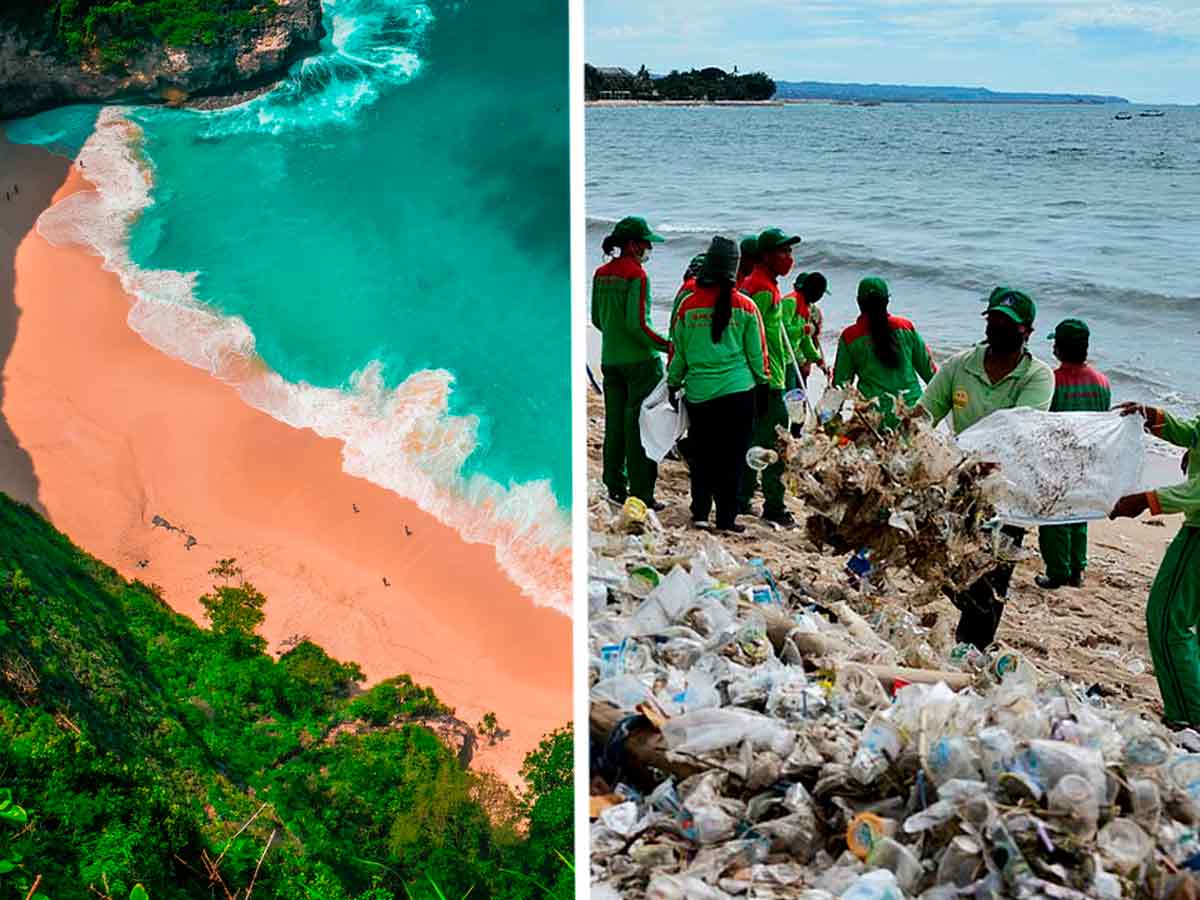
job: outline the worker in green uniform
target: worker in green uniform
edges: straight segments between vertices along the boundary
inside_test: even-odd
[[[717,529],[742,533],[745,527],[736,523],[738,483],[753,428],[755,390],[767,388],[769,363],[761,314],[752,300],[734,289],[738,255],[735,242],[719,236],[713,238],[692,292],[683,300],[670,326],[674,350],[666,379],[674,405],[677,391],[683,388],[689,420],[689,462],[692,520],[697,527],[706,525],[715,500]]]
[[[1051,412],[1107,412],[1111,404],[1111,387],[1105,375],[1087,364],[1091,331],[1083,320],[1069,318],[1059,323],[1050,337],[1054,341],[1053,352],[1061,363],[1055,371],[1055,390],[1050,408]],[[1087,563],[1088,525],[1082,522],[1039,527],[1039,548],[1046,567],[1045,574],[1036,576],[1035,582],[1040,589],[1053,590],[1063,586],[1081,587]]]
[[[603,446],[603,480],[613,501],[621,503],[631,494],[655,510],[664,508],[654,497],[658,466],[646,456],[641,443],[639,416],[642,403],[663,377],[663,367],[659,354],[668,351],[668,340],[653,329],[650,322],[650,284],[643,265],[652,244],[664,239],[652,231],[643,217],[630,216],[619,221],[601,245],[606,256],[620,253],[599,267],[594,274],[591,308],[592,323],[602,332],[601,366],[605,407],[605,430]]]
[[[1119,408],[1124,415],[1139,413],[1145,417],[1147,431],[1174,445],[1187,448],[1186,481],[1169,487],[1121,497],[1110,517],[1136,517],[1147,510],[1153,515],[1181,513],[1185,516],[1183,526],[1168,548],[1151,588],[1146,610],[1146,623],[1155,676],[1163,699],[1164,721],[1172,728],[1189,727],[1200,728],[1200,643],[1195,629],[1200,623],[1200,451],[1200,419],[1185,421],[1160,408],[1124,402]]]
[[[785,380],[786,353],[783,335],[781,295],[776,281],[789,273],[793,265],[793,246],[802,239],[773,227],[760,232],[756,240],[757,260],[752,271],[738,284],[738,289],[751,298],[759,309],[763,320],[769,359],[769,384],[764,408],[757,409],[752,445],[773,449],[778,441],[776,427],[788,427],[789,419],[783,399]],[[793,526],[795,521],[784,505],[783,462],[782,458],[762,471],[762,488],[765,499],[761,518],[785,527]],[[751,500],[758,484],[758,473],[745,464],[738,501],[742,513],[751,512]]]
[[[790,361],[785,373],[785,389],[790,390],[802,386],[801,379],[806,382],[813,364],[830,376],[819,341],[823,319],[818,303],[828,290],[826,277],[820,272],[801,272],[796,278],[791,292],[781,298],[781,318],[800,367],[800,379]]]
[[[996,410],[1020,407],[1049,410],[1054,390],[1054,376],[1049,366],[1033,357],[1026,348],[1036,317],[1036,304],[1028,294],[1001,286],[988,297],[986,341],[947,360],[930,381],[918,404],[938,423],[949,414],[953,431],[956,435]],[[982,650],[992,643],[999,626],[1014,566],[1004,564],[950,599],[961,612],[955,639],[961,643],[970,643]],[[1006,526],[1002,531],[1017,547],[1023,542],[1025,530]]]
[[[899,396],[910,409],[922,396],[921,383],[929,384],[937,371],[925,343],[911,321],[888,313],[890,290],[885,280],[878,277],[868,277],[861,280],[856,294],[861,316],[840,335],[832,381],[836,388],[856,381],[858,390],[868,399],[875,399],[884,415],[884,427],[894,427],[898,421],[894,413],[894,398]]]

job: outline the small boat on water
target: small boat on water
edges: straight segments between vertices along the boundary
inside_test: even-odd
[[[1126,113],[1119,113],[1114,116],[1115,119],[1124,121],[1127,120],[1131,120],[1133,117],[1132,113]]]
[[[1165,116],[1165,113],[1163,111],[1153,110],[1147,110],[1139,113],[1139,117],[1152,117],[1156,118]]]

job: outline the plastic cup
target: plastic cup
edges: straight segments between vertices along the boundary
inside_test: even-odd
[[[896,827],[895,821],[883,818],[873,813],[865,812],[853,817],[848,824],[846,835],[848,848],[858,858],[865,861],[877,843],[882,839],[895,833]]]
[[[786,392],[783,397],[784,402],[789,418],[793,422],[804,422],[806,411],[806,394],[802,389],[796,388]]]
[[[634,523],[641,523],[646,521],[648,512],[647,506],[640,498],[630,496],[626,499],[622,508],[622,516],[627,522]]]
[[[1122,874],[1129,874],[1143,862],[1152,850],[1152,841],[1135,822],[1129,819],[1118,818],[1111,821],[1099,832],[1096,842],[1102,857],[1108,861],[1116,871]]]
[[[754,446],[747,451],[746,458],[746,462],[747,466],[756,471],[761,471],[778,461],[778,453],[772,449]]]

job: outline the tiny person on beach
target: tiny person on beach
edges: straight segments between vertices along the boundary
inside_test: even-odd
[[[1183,525],[1167,550],[1150,590],[1146,610],[1146,624],[1154,672],[1163,701],[1165,723],[1173,729],[1200,728],[1200,641],[1195,630],[1200,621],[1200,455],[1195,451],[1200,440],[1200,419],[1185,421],[1160,408],[1127,402],[1117,407],[1123,415],[1140,414],[1144,416],[1146,431],[1170,443],[1187,449],[1187,480],[1181,483],[1152,491],[1125,496],[1119,500],[1109,517],[1135,517],[1148,510],[1154,515],[1181,513],[1185,516]]]
[[[743,532],[745,527],[736,522],[738,485],[753,426],[756,393],[767,391],[769,379],[766,338],[761,314],[752,299],[734,289],[739,251],[733,241],[716,235],[707,250],[692,290],[684,297],[670,325],[674,352],[666,375],[671,405],[677,407],[679,390],[683,389],[689,421],[688,456],[690,476],[692,521],[697,527],[706,526],[715,502],[717,530]]]
[[[782,320],[794,352],[800,365],[800,376],[805,384],[798,381],[794,367],[788,366],[785,375],[785,387],[789,390],[805,386],[814,364],[829,377],[829,371],[819,342],[823,317],[817,304],[828,291],[827,279],[821,272],[802,272],[796,278],[791,292],[782,297]]]
[[[1033,357],[1026,347],[1036,318],[1036,304],[1028,294],[1003,286],[994,289],[988,299],[984,342],[947,360],[926,387],[918,405],[929,413],[935,425],[949,414],[953,431],[956,435],[998,409],[1026,407],[1048,411],[1053,397],[1055,380],[1049,365]],[[989,573],[950,599],[961,613],[955,634],[956,640],[985,650],[994,640],[1002,616],[1014,565],[1003,565]],[[1018,548],[1023,542],[1026,530],[1005,525],[1002,531]]]
[[[603,479],[611,500],[622,504],[630,495],[639,499],[650,509],[661,510],[665,506],[654,499],[658,465],[647,457],[641,442],[639,416],[642,403],[663,378],[663,367],[660,355],[668,350],[668,339],[657,333],[650,322],[651,285],[642,263],[648,258],[651,245],[664,239],[650,229],[644,218],[632,216],[620,220],[602,243],[604,255],[620,254],[597,268],[594,273],[590,320],[602,334],[601,364],[605,412],[605,429],[603,445]]]
[[[783,332],[781,295],[777,280],[787,275],[793,267],[793,247],[802,240],[799,236],[786,234],[781,228],[773,227],[760,232],[755,241],[756,260],[752,270],[737,284],[738,290],[750,297],[759,309],[764,325],[769,362],[769,383],[765,404],[757,409],[751,445],[773,450],[777,442],[776,427],[788,427],[790,421],[783,399],[787,361]],[[762,471],[763,519],[786,528],[794,526],[794,519],[784,504],[785,489],[783,482],[784,461],[781,457]],[[752,512],[751,501],[758,487],[758,472],[744,463],[738,510],[746,515]]]
[[[1055,389],[1050,408],[1051,412],[1091,411],[1104,413],[1111,407],[1111,389],[1107,376],[1087,364],[1090,336],[1089,326],[1083,320],[1071,318],[1061,321],[1049,337],[1054,341],[1053,352],[1061,364],[1055,371]],[[1039,547],[1046,569],[1045,574],[1036,576],[1035,583],[1044,590],[1054,590],[1063,586],[1082,587],[1087,561],[1088,523],[1063,524],[1039,527]]]
[[[929,384],[937,371],[924,340],[910,320],[889,314],[890,289],[886,281],[878,276],[861,279],[857,292],[857,301],[860,311],[858,319],[840,334],[831,383],[837,388],[857,381],[857,389],[868,399],[876,398],[884,417],[884,426],[890,428],[898,424],[894,412],[894,397],[901,397],[908,408],[916,405],[922,394],[922,383]]]

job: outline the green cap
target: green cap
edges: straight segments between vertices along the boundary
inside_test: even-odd
[[[734,281],[736,278],[739,258],[738,247],[731,239],[719,235],[713,237],[711,244],[703,255],[703,261],[697,276],[697,280],[706,283],[710,283],[722,281]]]
[[[652,231],[644,218],[636,216],[628,216],[619,221],[614,227],[611,235],[615,243],[622,244],[629,240],[643,240],[653,243],[663,242],[664,238]]]
[[[994,311],[1003,313],[1019,324],[1029,327],[1033,326],[1036,316],[1036,304],[1030,296],[1018,290],[997,287],[988,298],[988,305],[984,315]]]
[[[889,287],[884,279],[872,276],[864,278],[860,281],[857,291],[857,297],[858,301],[867,300],[888,300],[890,296]]]
[[[805,298],[808,302],[818,302],[825,294],[830,293],[825,276],[819,272],[801,272],[794,281],[794,289],[804,294]]]
[[[801,242],[801,237],[793,235],[787,235],[781,228],[773,227],[764,230],[757,237],[757,252],[764,253],[782,248],[789,247]]]
[[[740,244],[740,254],[743,256],[752,256],[758,253],[758,238],[754,235],[742,237]]]
[[[1090,329],[1084,321],[1074,318],[1068,318],[1059,323],[1049,336],[1050,340],[1060,339],[1066,342],[1075,342],[1086,341],[1090,335]]]

